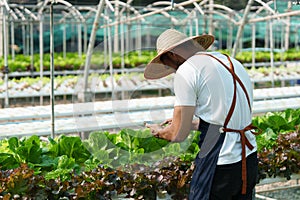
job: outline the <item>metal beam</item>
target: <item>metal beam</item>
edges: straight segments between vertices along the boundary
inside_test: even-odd
[[[236,55],[239,42],[240,39],[243,32],[244,26],[246,24],[247,20],[248,14],[250,11],[251,6],[254,0],[249,0],[245,9],[243,17],[241,21],[241,23],[238,29],[237,35],[236,38],[233,49],[232,54],[233,57],[237,56]]]
[[[271,15],[264,17],[257,18],[248,20],[248,23],[254,23],[264,21],[266,21],[277,18],[281,18],[289,16],[296,16],[298,15],[299,17],[300,13],[300,10],[294,10],[296,11],[292,11],[284,13],[283,13],[272,15]]]
[[[142,14],[143,15],[133,17],[125,20],[121,20],[118,22],[114,22],[110,24],[102,26],[100,27],[103,28],[104,28],[108,26],[113,26],[117,24],[127,23],[133,21],[141,19],[145,17],[148,17],[153,15],[156,14],[160,13],[164,11],[168,11],[181,6],[185,6],[193,3],[196,2],[201,1],[199,0],[188,0],[181,3],[175,4],[174,3],[173,9],[171,5],[148,13]]]

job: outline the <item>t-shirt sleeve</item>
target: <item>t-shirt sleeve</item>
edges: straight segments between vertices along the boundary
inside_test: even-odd
[[[182,66],[181,65],[175,74],[174,81],[175,102],[174,106],[195,106],[196,104],[196,100],[195,79],[195,73],[192,66],[187,65],[189,64],[184,63]]]

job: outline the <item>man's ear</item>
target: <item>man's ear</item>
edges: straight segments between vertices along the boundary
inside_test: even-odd
[[[178,56],[177,55],[177,54],[173,52],[169,51],[168,53],[168,57],[172,59],[173,59]]]
[[[171,56],[173,56],[173,52],[169,51],[165,53],[168,57]]]

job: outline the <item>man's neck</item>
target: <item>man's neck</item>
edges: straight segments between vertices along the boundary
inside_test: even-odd
[[[183,49],[178,49],[180,53],[178,54],[183,58],[186,60],[193,56],[194,55],[198,52],[201,51],[200,49],[195,47],[194,45],[190,45],[189,48]]]

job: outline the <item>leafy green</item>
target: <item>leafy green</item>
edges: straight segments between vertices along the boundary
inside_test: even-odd
[[[53,156],[60,156],[65,155],[69,157],[70,158],[74,158],[76,162],[76,163],[81,164],[85,162],[90,156],[90,152],[86,149],[81,140],[79,137],[71,136],[68,137],[64,135],[61,135],[56,141],[49,138],[50,142],[49,154]]]
[[[273,147],[273,146],[277,144],[276,141],[278,136],[271,128],[267,128],[264,132],[256,137],[257,144],[258,148],[258,151],[262,151],[264,148],[269,149]]]
[[[19,167],[20,164],[12,154],[6,153],[0,153],[0,169],[5,170],[9,169],[13,169]]]
[[[42,156],[41,158],[42,152],[42,150],[40,146],[40,140],[38,136],[34,135],[26,139],[20,143],[20,144],[16,150],[16,152],[25,162],[34,163],[32,164],[39,163],[42,161]]]
[[[76,53],[72,52],[68,52],[65,59],[62,53],[54,53],[55,65],[55,71],[66,70],[74,70],[83,69],[85,59],[87,55],[83,54],[81,57]],[[139,66],[148,63],[153,57],[157,53],[154,51],[149,51],[145,50],[140,52],[137,51],[127,52],[124,56],[125,67],[130,68]],[[8,62],[9,69],[11,72],[20,71],[31,71],[31,56],[17,54],[14,60],[9,59]],[[300,54],[296,49],[290,49],[282,53],[278,52],[274,52],[274,57],[275,61],[295,60],[299,60]],[[105,57],[104,53],[94,52],[91,59],[91,68],[98,68],[104,64]],[[259,51],[255,52],[255,62],[266,62],[270,61],[270,53],[266,51]],[[252,60],[252,52],[243,51],[237,54],[236,58],[243,63],[250,63]],[[112,61],[114,68],[120,68],[122,60],[120,53],[114,53]],[[50,54],[44,54],[43,67],[44,70],[50,70]],[[39,54],[35,54],[33,62],[34,64],[34,71],[40,71],[40,65]],[[219,52],[230,54],[229,50],[218,50]],[[4,62],[3,58],[0,58],[0,62],[3,70]]]
[[[279,135],[276,141],[276,145],[273,145],[270,149],[265,148],[260,151],[258,155],[259,161],[259,180],[267,177],[272,177],[281,176],[285,177],[289,180],[293,173],[299,173],[300,169],[300,134],[299,130]]]
[[[194,168],[193,161],[199,150],[198,144],[200,132],[192,131],[186,140],[180,143],[174,143],[153,137],[148,129],[142,130],[123,129],[118,133],[111,133],[107,131],[96,131],[90,134],[88,139],[82,141],[79,137],[62,135],[56,138],[49,138],[47,142],[41,141],[38,136],[25,137],[20,139],[15,137],[0,140],[0,197],[10,199],[16,194],[25,199],[112,199],[121,194],[123,198],[145,199],[150,196],[164,196],[162,191],[166,191],[169,196],[163,198],[183,199],[187,198],[192,173]],[[263,133],[257,136],[259,167],[259,178],[283,176],[289,179],[293,173],[299,173],[300,169],[300,139],[299,126],[300,122],[299,115],[300,109],[288,109],[283,112],[275,112],[253,118],[253,124],[259,127]]]
[[[25,163],[30,163],[34,164],[39,163],[42,161],[42,150],[40,146],[40,140],[38,136],[34,135],[33,136],[19,140],[18,138],[14,137],[9,138],[6,144],[6,150],[4,150],[0,157],[1,160],[3,164],[3,166],[7,167],[10,166],[14,168],[18,166],[18,164]],[[4,146],[1,147],[4,148]],[[2,145],[4,144],[3,142]]]
[[[296,110],[288,109],[282,112],[277,112],[267,113],[267,114],[263,116],[259,116],[255,117],[252,121],[253,125],[258,127],[262,130],[262,134],[258,135],[257,137],[258,149],[259,151],[265,148],[269,149],[274,145],[276,145],[276,138],[277,140],[279,134],[282,134],[297,130],[299,128],[300,122],[300,109],[294,109]]]
[[[46,173],[45,177],[47,180],[51,179],[55,179],[59,178],[63,181],[70,179],[71,175],[71,172],[76,171],[77,173],[79,169],[77,164],[76,163],[74,158],[71,158],[66,155],[63,155],[57,158],[57,168],[54,170],[47,173]]]

